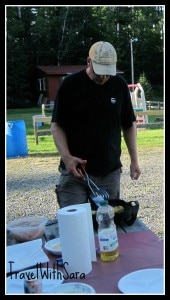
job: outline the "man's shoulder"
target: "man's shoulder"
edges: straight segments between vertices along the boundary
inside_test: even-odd
[[[82,70],[74,73],[72,73],[70,74],[65,77],[65,81],[72,81],[76,79],[81,78],[85,76],[85,69]]]
[[[67,93],[73,92],[73,91],[78,89],[82,84],[80,83],[84,82],[84,79],[86,75],[84,74],[86,74],[85,70],[81,70],[81,71],[76,72],[68,75],[64,78],[60,86],[60,91],[67,90]]]
[[[112,84],[118,85],[117,84],[121,85],[126,86],[128,85],[126,79],[122,76],[118,74],[115,76],[111,76],[111,80]]]
[[[115,76],[111,76],[111,79],[117,81],[127,82],[126,81],[126,80],[122,75],[116,74]]]

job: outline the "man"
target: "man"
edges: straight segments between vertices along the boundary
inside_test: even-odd
[[[110,203],[115,199],[119,199],[120,191],[120,179],[122,170],[122,166],[120,158],[121,154],[121,132],[122,132],[130,157],[130,175],[132,179],[137,180],[141,173],[138,161],[136,138],[136,121],[131,101],[130,93],[125,79],[116,73],[117,54],[113,46],[109,42],[101,41],[91,46],[87,60],[87,68],[77,73],[67,76],[62,83],[58,92],[53,111],[51,128],[55,145],[58,150],[61,157],[59,169],[60,173],[60,178],[56,189],[57,197],[60,208],[70,205],[84,203],[88,201],[89,191],[87,187],[87,183],[83,178],[82,169],[78,166],[82,165],[96,185],[103,188],[109,193]]]

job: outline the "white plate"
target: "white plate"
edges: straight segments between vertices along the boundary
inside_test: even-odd
[[[34,273],[34,277],[31,277],[36,279],[38,279],[36,278],[42,279],[42,286],[43,292],[41,293],[51,293],[52,290],[63,282],[64,278],[63,279],[63,274],[61,271],[52,269],[50,268],[35,268],[33,269],[25,270],[21,272],[13,274],[14,275],[8,277],[6,281],[6,293],[9,294],[24,294],[24,280],[31,276],[31,273]]]
[[[78,282],[71,282],[67,283],[63,283],[62,285],[55,287],[52,291],[53,294],[96,294],[96,292],[93,287],[87,284],[82,283]]]
[[[152,269],[145,269],[136,271],[128,274],[121,278],[118,283],[118,288],[125,294],[163,294],[164,290],[164,274],[163,269],[154,268]]]
[[[46,242],[44,246],[46,250],[47,250],[53,254],[56,255],[61,255],[61,247],[60,238],[57,238],[50,240],[47,242]]]

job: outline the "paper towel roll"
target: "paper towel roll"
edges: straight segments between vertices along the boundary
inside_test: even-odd
[[[88,274],[92,269],[91,257],[90,248],[90,242],[88,226],[87,209],[78,205],[73,206],[69,206],[62,208],[58,210],[58,218],[59,232],[61,244],[62,252],[62,257],[64,265],[66,271],[69,275],[72,273],[79,272],[79,276],[82,273]]]

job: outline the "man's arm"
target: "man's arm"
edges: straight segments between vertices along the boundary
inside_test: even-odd
[[[129,128],[125,130],[121,130],[123,131],[123,136],[128,150],[131,162],[130,165],[130,175],[132,179],[138,179],[141,173],[141,172],[138,161],[137,145],[136,140],[137,142],[137,131],[136,124],[134,121],[132,127]]]
[[[56,147],[57,148],[62,159],[66,167],[74,176],[78,177],[82,177],[83,175],[79,169],[77,169],[77,166],[80,164],[84,165],[88,162],[87,161],[77,157],[72,156],[69,150],[67,139],[66,135],[64,131],[56,122],[52,122],[51,124],[51,128],[54,142]]]

